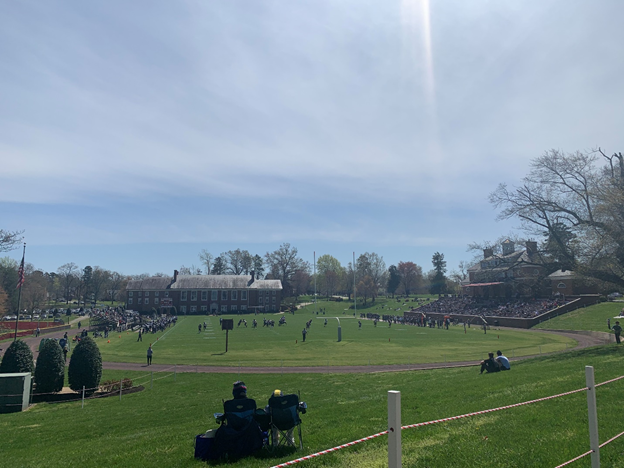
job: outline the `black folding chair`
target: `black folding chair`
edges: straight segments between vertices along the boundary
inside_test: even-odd
[[[283,446],[291,446],[296,447],[294,437],[288,433],[296,428],[298,429],[299,445],[300,449],[303,449],[301,427],[301,420],[299,416],[299,412],[300,406],[298,394],[289,394],[291,395],[275,396],[270,397],[268,404],[269,408],[270,424],[272,435],[271,440],[272,448]]]
[[[239,430],[246,426],[249,422],[254,420],[254,414],[256,411],[256,402],[252,399],[233,399],[224,402],[224,413],[223,418],[226,424],[235,430]]]

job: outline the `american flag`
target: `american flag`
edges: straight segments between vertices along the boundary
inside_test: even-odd
[[[21,288],[25,281],[24,260],[24,255],[18,270],[18,280],[16,289],[17,289]]]

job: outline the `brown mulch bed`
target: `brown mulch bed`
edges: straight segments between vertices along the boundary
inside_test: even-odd
[[[34,393],[32,397],[32,404],[39,403],[55,403],[73,401],[78,401],[82,399],[82,392],[76,392],[65,386],[62,391],[57,393],[40,395]],[[89,395],[85,394],[85,399],[102,398],[115,396],[119,396],[119,391],[109,392],[103,392],[99,391]],[[128,388],[122,390],[122,395],[127,395],[143,391],[145,388],[143,385],[139,386]]]

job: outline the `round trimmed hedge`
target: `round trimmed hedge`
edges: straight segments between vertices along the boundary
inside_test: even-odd
[[[33,355],[28,345],[22,340],[15,341],[8,347],[0,364],[0,373],[24,373],[28,372],[32,373],[34,369]]]
[[[72,353],[68,371],[68,375],[69,387],[76,392],[81,391],[84,385],[86,393],[90,394],[96,391],[100,383],[102,372],[102,358],[98,347],[95,341],[89,337],[83,337]]]
[[[47,393],[58,392],[62,390],[64,384],[65,370],[65,363],[62,348],[56,340],[49,339],[44,342],[38,356],[34,378],[37,393]]]

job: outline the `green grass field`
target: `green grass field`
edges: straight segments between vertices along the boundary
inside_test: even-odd
[[[542,353],[565,350],[574,346],[574,341],[561,336],[517,330],[491,330],[486,334],[477,326],[466,330],[461,326],[451,326],[449,330],[428,328],[380,323],[375,327],[372,321],[362,319],[362,327],[358,328],[358,319],[339,314],[342,328],[342,342],[337,341],[338,320],[330,318],[325,328],[323,315],[317,316],[308,311],[286,316],[287,326],[262,327],[262,314],[256,317],[259,323],[257,330],[251,327],[252,316],[245,316],[249,326],[236,326],[240,317],[234,315],[235,329],[229,332],[228,352],[224,354],[226,333],[220,329],[219,318],[202,316],[182,317],[175,326],[163,333],[144,335],[142,343],[137,341],[137,333],[110,334],[109,340],[97,339],[104,361],[143,362],[148,344],[153,343],[155,364],[191,364],[229,366],[317,366],[403,364],[476,360],[487,358],[487,352],[502,349],[510,356],[525,356]],[[310,318],[314,321],[307,336],[306,343],[302,342],[302,329]],[[205,320],[208,325],[206,331],[198,332],[197,326]],[[277,322],[279,315],[266,315]]]
[[[300,391],[310,410],[303,417],[304,451],[274,455],[264,452],[231,465],[238,467],[266,467],[386,430],[387,390],[402,391],[402,424],[411,424],[524,401],[584,387],[584,365],[595,365],[597,382],[622,375],[623,348],[608,346],[527,360],[513,365],[511,372],[479,375],[477,367],[439,370],[375,374],[269,375],[240,375],[261,407],[275,387],[290,392]],[[0,467],[114,466],[133,467],[198,467],[206,465],[193,459],[193,439],[196,434],[216,426],[211,413],[221,410],[221,398],[229,399],[232,383],[239,375],[178,373],[175,383],[171,374],[155,382],[151,390],[149,373],[106,371],[104,378],[131,377],[147,386],[146,390],[135,394],[87,401],[83,410],[79,402],[35,405],[28,412],[0,415],[0,438],[3,448]],[[546,402],[421,428],[403,431],[403,467],[552,467],[588,450],[587,407],[585,393],[579,393]],[[298,465],[304,467],[387,467],[387,438],[383,437]],[[621,402],[624,380],[598,388],[599,440],[604,441],[623,430]],[[622,466],[624,441],[620,439],[601,449],[602,467]],[[586,459],[573,465],[579,467],[590,466]]]
[[[584,366],[594,365],[597,383],[623,375],[624,347],[611,344],[577,351],[541,356],[513,363],[511,372],[480,375],[478,367],[363,374],[226,374],[178,373],[175,379],[169,370],[153,375],[139,371],[104,371],[103,380],[129,378],[147,389],[131,395],[88,400],[82,409],[79,401],[53,404],[38,403],[26,412],[0,415],[0,440],[3,446],[0,467],[112,466],[135,467],[200,467],[206,464],[193,459],[193,436],[216,426],[212,414],[222,409],[222,399],[230,399],[232,382],[240,378],[246,381],[250,395],[262,407],[275,387],[287,392],[299,392],[310,408],[303,418],[304,451],[271,453],[265,452],[228,464],[240,468],[267,467],[383,431],[387,428],[387,390],[401,390],[403,425],[412,424],[507,405],[581,388],[585,385]],[[336,320],[324,330],[323,321],[315,319],[307,343],[300,342],[302,324],[316,314],[306,311],[287,317],[288,326],[256,330],[242,328],[230,332],[230,351],[223,356],[224,333],[218,330],[218,318],[211,317],[212,333],[196,331],[206,317],[187,317],[166,333],[146,336],[143,343],[136,343],[136,334],[111,335],[110,343],[97,339],[104,359],[142,362],[150,339],[160,337],[154,348],[154,363],[195,363],[231,365],[270,365],[284,358],[284,364],[325,365],[329,355],[332,365],[374,362],[406,362],[405,357],[436,360],[448,350],[475,355],[500,348],[510,355],[509,349],[529,350],[550,335],[525,331],[465,331],[458,326],[449,330],[377,325],[364,321],[362,330],[357,329],[357,319],[342,319],[344,342],[336,343]],[[586,394],[581,392],[565,397],[475,417],[402,431],[403,467],[553,467],[589,450]],[[297,465],[305,468],[330,467],[387,467],[387,437],[382,437]],[[597,388],[599,430],[601,443],[622,431],[622,380]],[[624,458],[624,436],[601,449],[601,467],[620,467]],[[577,323],[592,324],[609,311],[602,304],[578,311]],[[571,466],[590,467],[589,457]],[[542,342],[544,348],[562,343],[554,342]]]
[[[542,323],[533,328],[548,329],[575,330],[585,330],[605,332],[609,332],[607,325],[607,319],[611,318],[611,326],[619,319],[615,318],[620,312],[624,306],[623,302],[604,302],[593,306],[576,310]],[[624,323],[624,318],[620,323]]]

